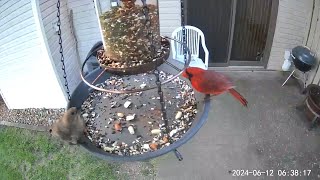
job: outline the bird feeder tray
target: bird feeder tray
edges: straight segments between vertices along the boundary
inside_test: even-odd
[[[89,94],[89,98],[82,104],[82,115],[86,122],[88,129],[88,137],[93,144],[109,153],[124,156],[138,155],[157,150],[170,145],[182,137],[189,129],[192,125],[193,121],[197,114],[197,102],[192,87],[185,81],[177,77],[176,79],[162,86],[163,92],[166,100],[168,123],[169,128],[166,130],[162,117],[161,107],[159,101],[159,97],[157,89],[137,93],[123,94],[119,94],[107,93],[99,91],[94,91]],[[155,84],[154,75],[145,73],[140,75],[119,77],[112,75],[104,82],[97,85],[101,87],[108,86],[108,88],[134,88],[138,86],[146,87]],[[161,72],[160,76],[162,80],[168,79],[171,75],[167,73]]]
[[[72,94],[68,107],[76,107],[82,110],[82,115],[86,121],[89,131],[89,135],[82,146],[94,155],[102,159],[117,161],[141,161],[146,160],[160,156],[170,152],[175,152],[176,149],[188,141],[194,136],[207,120],[210,106],[210,97],[202,94],[194,93],[189,82],[178,78],[164,85],[162,89],[165,97],[166,105],[166,109],[169,121],[168,125],[169,129],[165,131],[162,124],[160,105],[156,89],[126,94],[117,94],[98,91],[89,87],[82,81]],[[106,72],[102,69],[96,69],[85,77],[86,81],[92,82],[95,81],[95,86],[102,88],[116,89],[130,89],[138,87],[147,89],[149,85],[153,87],[155,83],[153,74],[146,73],[137,75],[124,76],[120,77]],[[172,78],[172,74],[178,73],[166,64],[159,66],[161,81]],[[131,134],[129,128],[131,125],[134,130],[134,134]],[[98,80],[95,78],[100,75]]]
[[[109,58],[111,57],[106,56],[104,52],[105,52],[104,49],[98,51],[97,56],[98,61],[101,67],[105,69],[107,71],[113,74],[120,75],[132,75],[142,73],[144,73],[152,70],[156,67],[162,64],[169,58],[170,52],[170,44],[168,40],[164,38],[161,38],[161,46],[160,50],[157,54],[157,56],[152,60],[154,61],[148,61],[140,59],[138,60],[140,61],[131,61],[127,62],[121,61],[116,61]]]

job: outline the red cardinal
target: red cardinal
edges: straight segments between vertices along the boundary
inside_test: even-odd
[[[188,78],[191,82],[192,85],[198,92],[206,94],[214,95],[219,95],[227,91],[242,104],[243,104],[246,108],[248,103],[246,99],[239,93],[234,89],[233,88],[235,87],[229,79],[225,76],[212,70],[205,70],[200,68],[194,67],[188,67],[182,74],[183,77]]]

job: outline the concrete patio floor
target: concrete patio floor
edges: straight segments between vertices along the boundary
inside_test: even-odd
[[[257,179],[259,178],[252,175],[242,177],[242,178],[232,176],[229,171],[242,169],[247,170],[273,170],[273,177],[268,177],[265,175],[261,175],[260,179],[285,179],[277,175],[278,170],[312,170],[309,177],[303,176],[290,179],[318,179],[320,176],[320,132],[318,128],[312,131],[307,130],[309,125],[303,113],[296,110],[295,106],[303,101],[303,97],[299,92],[300,90],[295,79],[291,79],[283,88],[281,85],[288,75],[280,72],[260,72],[222,72],[230,77],[236,83],[237,89],[249,101],[249,109],[244,108],[228,94],[212,98],[212,108],[210,112],[208,121],[193,139],[179,149],[185,159],[180,163],[172,153],[166,156],[157,159],[158,168],[157,179],[176,180],[200,180]]]

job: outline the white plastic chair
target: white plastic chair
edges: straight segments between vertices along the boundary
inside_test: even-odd
[[[186,30],[186,42],[191,54],[191,61],[189,66],[192,67],[198,67],[204,69],[208,69],[209,52],[206,46],[205,39],[205,37],[202,31],[196,27],[187,25],[189,26],[185,26]],[[173,59],[174,59],[180,62],[184,63],[183,46],[179,43],[173,40],[171,40],[171,46],[173,55]],[[182,27],[179,27],[172,32],[171,38],[176,39],[180,41],[183,41],[182,36]],[[203,63],[203,60],[199,58],[199,51],[200,39],[204,51],[205,53],[205,60]]]

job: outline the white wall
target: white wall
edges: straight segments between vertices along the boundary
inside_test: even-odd
[[[0,3],[0,87],[1,93],[9,109],[38,108],[58,108],[63,107],[66,103],[65,99],[58,82],[40,37],[39,29],[34,18],[36,11],[32,5],[30,0],[17,1],[7,0],[1,0]]]
[[[312,7],[312,0],[279,0],[279,6],[278,15],[275,32],[273,43],[268,64],[267,68],[274,70],[281,70],[282,65],[284,60],[284,51],[287,49],[291,49],[298,45],[303,45],[304,41],[304,35],[308,32]]]
[[[177,28],[181,26],[181,8],[180,1],[178,0],[159,0],[159,6],[160,26],[160,31],[161,35],[170,37],[172,32]]]
[[[66,0],[61,0],[61,5],[60,9],[61,15],[60,17],[61,21],[61,27],[63,46],[64,55],[67,77],[68,82],[71,93],[81,81],[80,74],[80,64],[76,49],[76,44],[74,36],[72,33],[72,27],[70,21],[69,11]],[[62,67],[60,50],[59,39],[58,33],[56,31],[57,13],[57,9],[56,5],[57,1],[49,0],[36,0],[39,1],[39,7],[40,8],[42,24],[44,28],[45,38],[49,46],[49,52],[52,57],[52,60],[61,84],[63,88],[65,88],[64,83],[63,72],[61,68]]]

